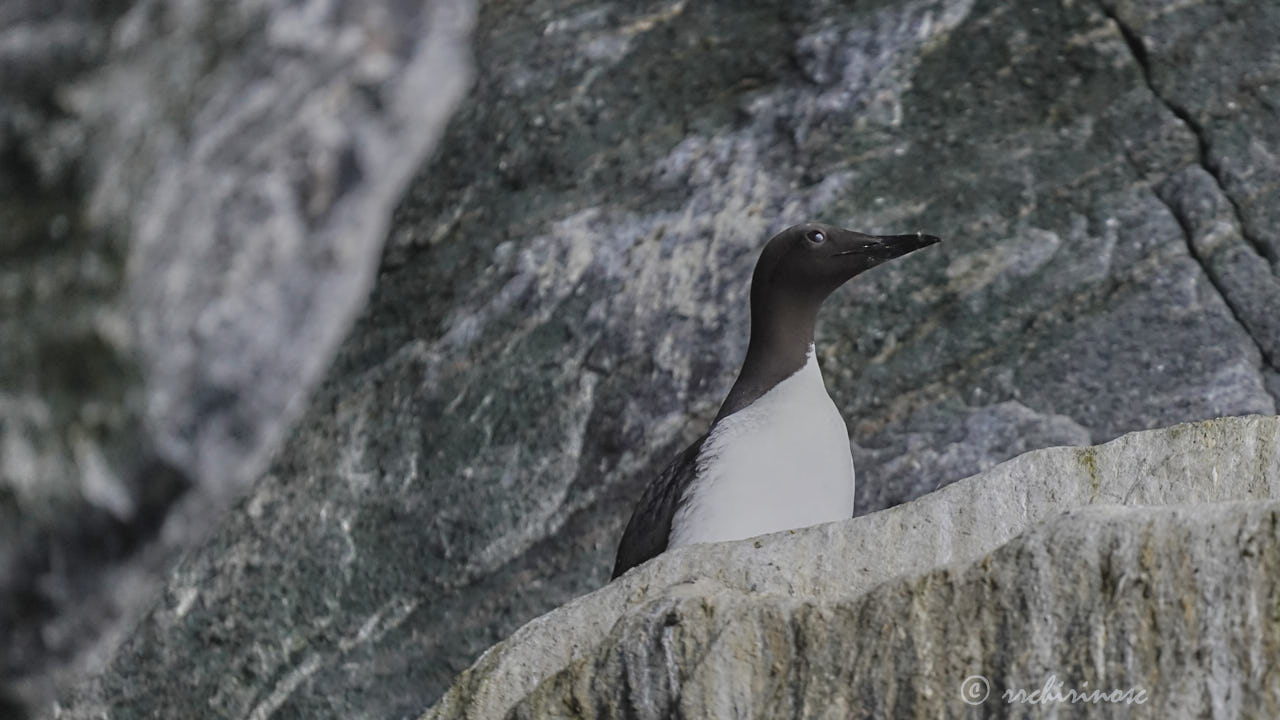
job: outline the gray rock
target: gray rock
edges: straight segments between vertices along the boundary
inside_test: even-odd
[[[17,0],[0,9],[0,221],[0,517],[0,679],[33,706],[49,701],[56,686],[103,662],[145,608],[179,552],[203,537],[230,502],[261,473],[366,300],[395,202],[437,138],[471,78],[466,46],[471,10],[466,0],[417,3],[240,2],[204,4],[162,0],[98,2]]]
[[[694,3],[668,0],[627,4],[486,2],[477,22],[478,85],[397,211],[369,307],[271,470],[237,512],[171,577],[164,599],[98,681],[64,704],[65,715],[327,716],[411,717],[441,694],[480,652],[531,619],[605,583],[620,531],[642,486],[711,419],[745,349],[747,280],[759,247],[774,229],[812,217],[874,231],[926,230],[948,238],[944,244],[866,274],[833,298],[819,322],[819,358],[857,452],[860,514],[909,500],[1036,446],[1106,441],[1129,431],[1224,415],[1274,412],[1279,379],[1264,356],[1272,330],[1238,308],[1266,306],[1252,275],[1231,285],[1194,246],[1191,206],[1173,196],[1173,179],[1216,170],[1202,151],[1211,130],[1229,138],[1238,184],[1214,182],[1227,202],[1280,207],[1262,166],[1277,150],[1263,102],[1202,124],[1167,100],[1177,58],[1204,37],[1234,60],[1214,69],[1217,84],[1178,85],[1187,107],[1220,108],[1275,68],[1269,44],[1237,41],[1234,27],[1274,36],[1274,12],[1242,0],[1148,11],[1135,4],[920,0],[905,2]],[[1139,18],[1178,41],[1146,48]],[[1238,223],[1242,238],[1261,237],[1256,215]]]
[[[1257,572],[1251,561],[1229,565],[1209,536],[1222,535],[1243,543],[1250,536],[1213,530],[1215,524],[1263,529],[1272,544],[1280,542],[1271,520],[1280,506],[1280,417],[1225,418],[1131,434],[1101,446],[1036,450],[909,503],[852,520],[740,542],[693,546],[668,552],[605,587],[530,622],[484,654],[423,718],[500,718],[522,703],[552,717],[567,714],[562,708],[582,707],[579,717],[607,716],[632,705],[643,716],[661,717],[684,691],[662,686],[652,674],[669,666],[683,678],[698,675],[703,661],[643,654],[666,646],[658,608],[693,607],[705,600],[706,623],[683,648],[716,668],[689,702],[715,696],[737,698],[758,709],[770,700],[749,678],[767,665],[772,648],[734,653],[705,638],[723,629],[768,635],[774,631],[749,627],[759,613],[854,601],[912,608],[913,616],[891,623],[908,634],[893,637],[892,648],[919,646],[921,670],[895,664],[898,670],[861,675],[845,691],[860,688],[876,702],[861,707],[884,707],[893,683],[912,689],[896,702],[935,703],[944,714],[959,715],[958,685],[967,675],[1000,668],[990,679],[1039,683],[1032,671],[1079,669],[1071,642],[1045,645],[1052,638],[1108,629],[1071,626],[1069,618],[1105,616],[1116,599],[1099,594],[1087,571],[1108,559],[1090,554],[1109,547],[1109,537],[1127,553],[1136,539],[1162,559],[1196,547],[1183,572],[1160,580],[1159,592],[1225,592],[1227,585]],[[802,685],[823,672],[868,672],[858,658],[875,658],[887,636],[876,623],[826,628],[848,661],[830,664],[797,645],[778,672],[796,672]],[[1152,696],[1177,689],[1172,679],[1155,683],[1157,664],[1143,665],[1135,655],[1124,660],[1124,678],[1141,671]],[[1172,516],[1145,511],[1128,514],[1103,506],[1063,524],[1055,520],[1063,514],[1094,505],[1180,506]],[[972,671],[926,680],[927,668],[943,665],[963,655]],[[713,704],[701,708],[681,705],[688,717],[722,717],[740,714],[731,707]],[[1056,609],[1045,625],[1027,628],[1028,601]],[[973,636],[960,632],[975,603],[991,602]],[[1189,531],[1198,545],[1173,531],[1189,517],[1216,518]],[[1146,632],[1147,649],[1176,646],[1179,638]],[[1191,568],[1223,586],[1180,585]],[[1237,634],[1254,622],[1245,614],[1221,620]],[[853,699],[835,693],[812,701],[840,709]],[[1270,509],[1256,518],[1233,502],[1249,501]],[[1141,572],[1118,561],[1109,581]],[[824,631],[817,626],[796,629],[815,639]],[[1042,666],[1016,658],[1024,647]],[[1011,626],[1003,640],[993,645],[995,631]],[[762,716],[795,716],[797,707]],[[1148,535],[1147,522],[1168,526]],[[948,565],[953,568],[894,583]],[[930,696],[934,681],[947,692]],[[642,684],[626,685],[617,671]],[[1213,576],[1229,566],[1234,576]]]
[[[1039,717],[1060,712],[1079,717],[1138,717],[1269,716],[1280,695],[1273,671],[1280,631],[1265,617],[1280,586],[1280,501],[1171,508],[1093,508],[1057,518],[970,563],[941,568],[918,577],[888,582],[862,595],[840,594],[812,601],[748,592],[700,579],[672,589],[621,618],[596,649],[544,682],[505,717],[517,718],[815,717]]]
[[[863,508],[893,505],[925,488],[932,477],[937,487],[959,474],[975,474],[994,466],[1011,452],[1017,454],[1030,449],[1060,445],[1090,445],[1090,432],[1066,416],[1038,414],[1014,399],[994,404],[967,408],[934,408],[913,418],[910,432],[892,438],[887,446],[871,449],[854,446],[855,468],[876,468],[878,477],[876,484],[864,483],[857,486],[864,501]]]

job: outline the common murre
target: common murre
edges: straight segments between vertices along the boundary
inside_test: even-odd
[[[818,223],[807,223],[784,229],[765,245],[750,281],[751,333],[746,357],[736,380],[707,432],[688,447],[645,489],[619,543],[612,578],[668,549],[695,543],[733,540],[852,517],[854,498],[854,472],[846,424],[827,393],[815,358],[814,330],[817,313],[824,299],[849,279],[878,264],[939,242],[937,237],[921,234],[874,236]]]

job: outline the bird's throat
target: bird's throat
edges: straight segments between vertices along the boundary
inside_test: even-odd
[[[751,335],[747,353],[739,375],[716,416],[717,422],[749,405],[779,383],[804,367],[813,348],[818,303],[776,301],[767,303],[752,302]]]

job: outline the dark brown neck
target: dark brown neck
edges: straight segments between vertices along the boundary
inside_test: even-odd
[[[809,347],[814,343],[814,331],[817,313],[822,300],[798,297],[794,294],[785,296],[757,297],[753,287],[752,302],[751,335],[748,350],[739,375],[715,418],[714,424],[752,403],[782,381],[805,366]]]

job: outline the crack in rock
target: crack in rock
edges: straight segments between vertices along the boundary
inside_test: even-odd
[[[1280,372],[1280,330],[1270,311],[1280,300],[1280,287],[1270,269],[1275,262],[1261,242],[1249,233],[1238,203],[1226,189],[1219,166],[1211,158],[1207,133],[1189,110],[1161,93],[1153,80],[1151,62],[1144,41],[1135,30],[1121,20],[1115,9],[1103,2],[1100,9],[1114,24],[1140,71],[1144,82],[1153,97],[1187,127],[1197,142],[1198,164],[1166,180],[1157,191],[1156,196],[1173,214],[1183,232],[1190,256],[1195,260],[1236,321],[1258,349],[1264,368],[1274,373]],[[1195,216],[1215,204],[1209,195],[1220,197],[1231,217],[1204,218]],[[1187,172],[1194,168],[1201,171],[1200,183]],[[1232,236],[1241,239],[1236,247],[1227,247]],[[1207,220],[1211,227],[1202,227]]]
[[[1190,130],[1197,142],[1199,163],[1215,181],[1224,196],[1230,203],[1242,236],[1258,254],[1274,266],[1278,260],[1269,253],[1264,245],[1247,231],[1243,215],[1236,200],[1227,190],[1221,175],[1221,168],[1211,159],[1207,134],[1202,124],[1194,118],[1191,112],[1160,92],[1153,79],[1150,61],[1143,39],[1130,27],[1120,19],[1114,8],[1103,4],[1102,11],[1114,23],[1140,70],[1145,84],[1153,96]]]
[[[1169,190],[1169,184],[1165,183],[1155,195],[1169,210],[1176,220],[1183,233],[1190,257],[1199,265],[1216,293],[1220,296],[1235,322],[1240,326],[1259,351],[1263,367],[1274,372],[1280,372],[1274,347],[1270,349],[1255,331],[1259,323],[1247,309],[1242,306],[1241,299],[1215,267],[1212,260],[1196,243],[1197,233],[1185,209],[1179,206],[1178,199],[1169,196],[1178,190]],[[1242,238],[1238,228],[1233,226],[1232,230]]]

